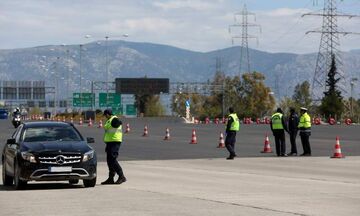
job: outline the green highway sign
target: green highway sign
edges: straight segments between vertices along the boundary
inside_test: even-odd
[[[112,107],[114,109],[120,108],[121,106],[121,96],[120,94],[112,93],[99,93],[99,107]]]
[[[136,115],[136,109],[135,105],[131,104],[127,104],[126,107],[126,115]]]
[[[92,107],[95,103],[95,94],[93,93],[73,93],[73,107]]]
[[[121,106],[117,107],[112,107],[112,110],[113,114],[118,115],[122,115],[123,113],[123,107]]]

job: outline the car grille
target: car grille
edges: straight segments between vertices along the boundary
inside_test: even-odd
[[[58,155],[42,155],[38,157],[39,162],[42,164],[51,164],[62,165],[79,163],[81,160],[81,155],[77,154],[60,154]]]
[[[88,177],[89,175],[89,174],[85,169],[81,168],[72,168],[72,171],[70,172],[64,172],[52,173],[47,170],[49,169],[39,169],[33,172],[30,177],[35,180],[45,180],[53,177],[57,178],[74,177]]]

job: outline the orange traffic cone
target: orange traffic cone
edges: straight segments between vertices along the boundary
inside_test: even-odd
[[[93,126],[92,119],[90,117],[89,121],[88,126],[91,127]]]
[[[272,153],[272,149],[271,149],[268,135],[266,134],[265,140],[264,143],[264,150],[260,152],[263,153]]]
[[[197,144],[197,141],[195,129],[193,129],[192,132],[192,137],[190,143],[191,144]]]
[[[79,119],[79,125],[83,125],[83,121],[81,117]]]
[[[334,155],[330,158],[343,158],[346,156],[342,155],[341,150],[339,139],[338,135],[336,138],[336,142],[335,146]]]
[[[102,128],[103,127],[103,123],[101,119],[100,118],[98,128]]]
[[[221,132],[220,134],[219,143],[217,147],[218,148],[224,148],[225,146],[223,133]]]
[[[125,133],[129,133],[130,131],[130,126],[128,122],[126,125],[126,128]]]
[[[142,137],[148,136],[148,129],[147,125],[145,125],[144,130],[144,132],[142,136],[144,136]]]
[[[72,116],[70,119],[70,122],[73,124],[74,123],[73,118]]]
[[[170,133],[169,128],[166,128],[166,134],[164,138],[164,140],[170,140]]]

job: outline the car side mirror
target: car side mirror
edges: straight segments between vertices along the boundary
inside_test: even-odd
[[[6,145],[7,144],[16,144],[16,140],[14,139],[7,139]]]
[[[86,140],[87,138],[87,143],[95,143],[95,139],[91,137],[87,137]]]

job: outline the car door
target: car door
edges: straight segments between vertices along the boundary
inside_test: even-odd
[[[13,175],[14,174],[14,170],[15,160],[18,150],[20,147],[20,139],[22,132],[23,125],[20,125],[12,136],[12,139],[15,139],[15,143],[13,144],[6,144],[6,150],[5,154],[6,154],[5,158],[6,162],[6,169],[8,173],[9,174]]]

